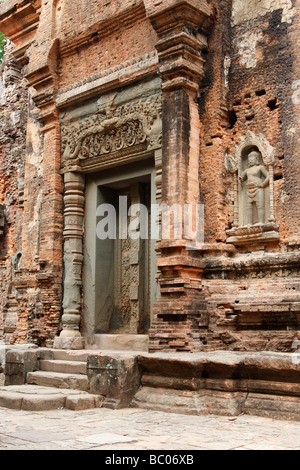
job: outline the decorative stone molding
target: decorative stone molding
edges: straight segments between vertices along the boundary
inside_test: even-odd
[[[41,11],[41,0],[27,0],[21,1],[13,0],[15,1],[1,2],[0,9],[1,32],[6,36],[14,43],[16,47],[13,53],[15,57],[22,65],[22,66],[28,63],[28,54],[26,53],[34,37],[39,24],[39,19]]]
[[[232,243],[238,245],[261,241],[262,242],[275,241],[279,239],[278,228],[275,222],[274,203],[274,153],[273,149],[267,141],[261,134],[257,136],[249,130],[245,137],[241,139],[235,151],[233,157],[227,155],[225,165],[228,171],[233,174],[234,180],[234,219],[233,228],[227,232],[228,238],[226,243]],[[256,208],[257,212],[257,220],[254,220],[249,212]],[[247,161],[252,159],[251,168]]]
[[[84,187],[85,189],[84,175],[77,173],[73,173],[69,172],[64,175],[65,185],[65,194],[64,201],[65,205],[64,216],[65,223],[64,234],[64,265],[65,273],[63,306],[64,312],[62,318],[62,331],[59,337],[55,339],[54,347],[65,349],[79,349],[83,348],[82,338],[79,329],[81,314],[82,265],[83,263],[83,229],[84,207]]]
[[[88,165],[89,161],[96,160],[96,165],[107,156],[109,157],[116,152],[132,149],[143,144],[143,150],[154,150],[161,147],[162,134],[161,131],[161,95],[156,95],[146,101],[141,101],[124,105],[117,107],[110,106],[104,110],[99,110],[99,113],[80,123],[78,122],[70,126],[62,126],[61,132],[62,138],[62,167],[64,171],[69,171],[75,168]]]
[[[231,243],[235,245],[246,245],[252,243],[274,242],[279,240],[278,227],[274,222],[269,224],[265,224],[257,227],[253,226],[238,228],[234,228],[226,232],[228,236],[227,243]]]
[[[156,45],[159,59],[159,70],[163,80],[163,90],[182,88],[187,88],[197,92],[199,87],[199,83],[202,79],[204,75],[204,68],[205,60],[203,52],[207,49],[207,36],[212,24],[213,9],[206,1],[192,0],[179,1],[169,0],[154,4],[148,0],[144,0],[147,14],[154,28],[158,34],[159,40]]]

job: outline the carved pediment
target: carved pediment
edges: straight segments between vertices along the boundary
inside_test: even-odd
[[[62,126],[62,165],[63,169],[70,169],[75,166],[80,166],[86,159],[106,157],[113,153],[132,149],[143,144],[147,150],[156,149],[161,147],[162,130],[161,115],[161,96],[157,95],[145,101],[123,105],[118,107],[110,106],[82,122],[78,122],[69,126]]]

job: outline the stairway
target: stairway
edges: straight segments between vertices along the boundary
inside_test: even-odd
[[[64,408],[76,411],[79,410],[96,408],[101,406],[103,401],[102,397],[98,395],[89,394],[89,386],[87,374],[86,374],[88,351],[41,350],[39,364],[39,370],[27,373],[27,380],[25,385],[16,385],[0,387],[0,407],[4,407],[32,411],[41,411]]]
[[[41,353],[40,363],[39,361],[40,370],[38,371],[28,373],[27,378],[27,384],[36,385],[49,387],[53,387],[61,389],[70,389],[88,392],[88,379],[86,373],[86,367],[87,353],[83,352],[77,352],[57,350],[51,350],[51,352],[46,351]]]

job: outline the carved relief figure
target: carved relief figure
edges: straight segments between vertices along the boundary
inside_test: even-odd
[[[226,169],[233,175],[234,209],[234,215],[232,227],[226,231],[228,237],[226,243],[232,243],[236,245],[243,245],[251,243],[275,241],[279,241],[279,228],[275,221],[274,194],[274,150],[262,134],[256,135],[249,130],[245,137],[241,138],[239,143],[236,147],[233,156],[226,154],[225,165]]]
[[[258,223],[263,224],[267,222],[267,219],[265,207],[265,190],[269,185],[270,180],[268,172],[263,164],[261,153],[256,150],[252,150],[248,155],[248,168],[241,173],[240,180],[243,190],[246,193],[243,199],[247,203],[243,202],[246,207],[242,208],[246,211],[246,217],[245,219],[246,225],[252,225]]]

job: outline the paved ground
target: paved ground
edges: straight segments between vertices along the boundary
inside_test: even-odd
[[[76,412],[64,409],[56,411],[35,412],[19,411],[0,408],[0,450],[187,450],[293,450],[300,450],[300,422],[277,421],[272,419],[243,415],[236,418],[209,416],[188,416],[136,409],[111,410],[103,408]]]

